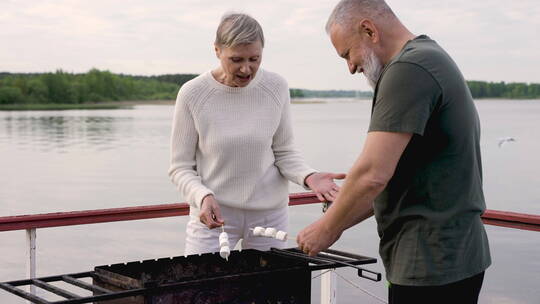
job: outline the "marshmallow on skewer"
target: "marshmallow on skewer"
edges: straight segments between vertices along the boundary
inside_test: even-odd
[[[287,241],[287,232],[283,231],[279,231],[275,234],[275,238],[281,241]]]
[[[253,235],[256,236],[265,236],[265,228],[263,227],[258,226],[253,229]]]
[[[220,239],[219,241],[220,247],[230,246],[228,239]]]
[[[281,241],[286,241],[291,238],[289,237],[287,232],[283,231],[277,231],[277,229],[270,227],[266,228],[257,226],[258,227],[252,228],[249,229],[253,231],[253,236],[260,236],[265,237],[274,238]]]
[[[276,236],[277,231],[276,229],[272,227],[269,227],[265,229],[264,236],[268,237],[273,238]]]
[[[222,246],[220,250],[220,256],[225,259],[228,260],[228,258],[230,254],[230,250],[229,246]]]
[[[220,256],[225,259],[228,260],[228,258],[230,254],[230,249],[229,245],[228,234],[224,231],[224,227],[222,225],[222,231],[219,236],[220,252]]]

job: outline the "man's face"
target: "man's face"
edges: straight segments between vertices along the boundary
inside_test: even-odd
[[[343,27],[339,25],[334,25],[331,29],[330,34],[330,38],[339,56],[345,59],[351,74],[358,73],[363,73],[371,87],[374,88],[381,74],[384,67],[372,48],[367,46],[366,47],[367,41],[362,39],[361,33],[358,33],[351,30],[347,30]]]
[[[262,55],[262,43],[258,41],[254,43],[242,44],[231,47],[216,47],[216,52],[217,56],[220,60],[222,68],[225,74],[225,84],[234,87],[244,87],[248,85],[255,76],[261,63]]]

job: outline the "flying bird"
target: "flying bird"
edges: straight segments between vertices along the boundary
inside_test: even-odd
[[[512,137],[502,137],[504,138],[499,138],[498,141],[498,147],[500,148],[508,142],[516,142],[516,140]]]

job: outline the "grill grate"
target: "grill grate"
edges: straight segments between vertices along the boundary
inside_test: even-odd
[[[0,283],[0,288],[34,303],[42,304],[115,303],[309,303],[311,283],[311,271],[343,267],[353,267],[358,269],[358,275],[367,279],[379,281],[381,275],[359,267],[359,265],[375,263],[377,259],[329,249],[314,257],[309,257],[296,248],[284,249],[273,248],[269,251],[247,250],[232,252],[227,263],[217,253],[134,262],[95,267],[94,271],[60,275]],[[50,301],[25,291],[19,287],[34,285],[64,298],[63,300]],[[55,282],[62,282],[91,291],[93,296],[81,296],[51,284]],[[83,278],[92,278],[92,284],[82,281]],[[366,271],[373,276],[365,276]]]

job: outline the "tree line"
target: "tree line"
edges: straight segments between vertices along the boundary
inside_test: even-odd
[[[86,73],[80,74],[67,73],[61,70],[52,73],[30,74],[22,74],[0,73],[0,104],[18,104],[22,103],[35,104],[57,103],[62,104],[80,104],[90,102],[99,102],[129,100],[168,100],[175,99],[179,88],[182,84],[198,76],[193,74],[164,75],[154,76],[137,76],[118,74],[114,74],[108,71],[93,69]]]
[[[366,91],[344,90],[317,90],[295,89],[290,89],[291,97],[304,98],[371,98],[374,94],[370,91]]]
[[[540,98],[540,83],[515,83],[495,82],[473,81],[467,81],[468,85],[474,98],[497,98],[520,99],[535,99]]]
[[[61,70],[51,73],[18,74],[6,73],[0,73],[0,104],[80,104],[90,102],[99,102],[129,100],[174,100],[179,89],[183,84],[197,76],[196,74],[171,74],[152,76],[140,76],[119,74],[93,69],[88,72],[80,74],[68,73]],[[540,84],[468,81],[473,98],[540,98]],[[296,89],[290,89],[291,97],[370,97],[371,92],[343,91],[333,90],[323,91]]]

